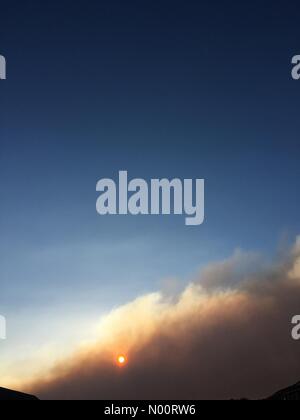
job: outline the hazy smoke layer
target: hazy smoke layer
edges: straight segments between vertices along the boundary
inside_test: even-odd
[[[82,350],[27,388],[42,398],[53,399],[222,399],[246,397],[251,398],[263,397],[280,388],[300,380],[300,366],[299,359],[300,343],[291,339],[291,318],[300,312],[300,240],[294,248],[281,260],[266,269],[256,256],[237,253],[230,260],[209,266],[179,297],[165,298],[161,293],[144,296],[129,304],[114,311],[101,321],[99,342]],[[114,362],[119,354],[128,356],[128,364],[121,368]]]

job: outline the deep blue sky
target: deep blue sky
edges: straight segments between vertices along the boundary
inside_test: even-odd
[[[300,6],[294,1],[250,1],[147,1],[118,0],[96,1],[10,1],[0,5],[0,53],[6,56],[8,64],[8,80],[1,83],[0,174],[1,180],[0,241],[1,311],[14,320],[15,313],[38,314],[47,308],[54,311],[61,306],[99,313],[138,294],[157,289],[164,278],[175,277],[185,280],[208,262],[228,256],[235,248],[252,249],[269,253],[275,249],[282,235],[294,236],[300,232],[299,205],[300,176],[299,153],[300,120],[299,116],[300,84],[291,79],[291,57],[300,53],[299,34]],[[97,179],[115,176],[122,169],[129,170],[129,176],[149,179],[159,177],[206,178],[206,220],[204,226],[187,228],[182,217],[99,217],[95,211]]]

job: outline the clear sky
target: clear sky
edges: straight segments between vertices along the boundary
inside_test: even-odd
[[[206,263],[228,257],[236,248],[272,253],[284,235],[293,238],[300,232],[299,205],[300,176],[299,155],[299,84],[291,79],[291,57],[300,53],[298,26],[299,3],[278,1],[181,1],[65,0],[48,2],[11,0],[0,5],[0,52],[8,59],[7,79],[0,84],[1,125],[0,130],[0,285],[0,312],[8,318],[9,340],[0,347],[3,359],[28,351],[48,338],[69,341],[87,333],[89,323],[111,308],[140,294],[160,289],[170,277],[185,283]],[[127,170],[130,177],[150,178],[206,178],[206,220],[202,227],[185,227],[182,217],[100,217],[96,212],[96,182],[102,178],[116,178],[119,170]]]

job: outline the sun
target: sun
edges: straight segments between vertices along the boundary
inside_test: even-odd
[[[119,355],[117,358],[117,362],[119,366],[125,366],[127,364],[127,360],[126,356],[122,355]]]

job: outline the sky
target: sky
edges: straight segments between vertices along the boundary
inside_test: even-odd
[[[0,343],[3,385],[12,382],[24,374],[24,360],[63,357],[74,345],[93,336],[95,324],[100,317],[140,296],[167,290],[183,290],[198,273],[209,264],[228,258],[238,249],[261,254],[269,261],[283,248],[287,251],[300,231],[299,210],[300,171],[298,161],[300,121],[298,116],[299,84],[291,78],[291,58],[299,53],[298,26],[299,5],[295,2],[272,1],[241,3],[234,1],[134,1],[108,0],[83,2],[66,0],[47,2],[12,0],[0,6],[0,51],[7,59],[7,80],[0,83],[0,199],[0,313],[6,316],[8,324],[8,340]],[[130,178],[204,178],[206,182],[205,224],[198,227],[186,227],[183,218],[176,216],[134,217],[130,216],[100,217],[95,210],[97,181],[102,178],[117,178],[119,170],[127,170]],[[11,378],[12,365],[17,374]]]

